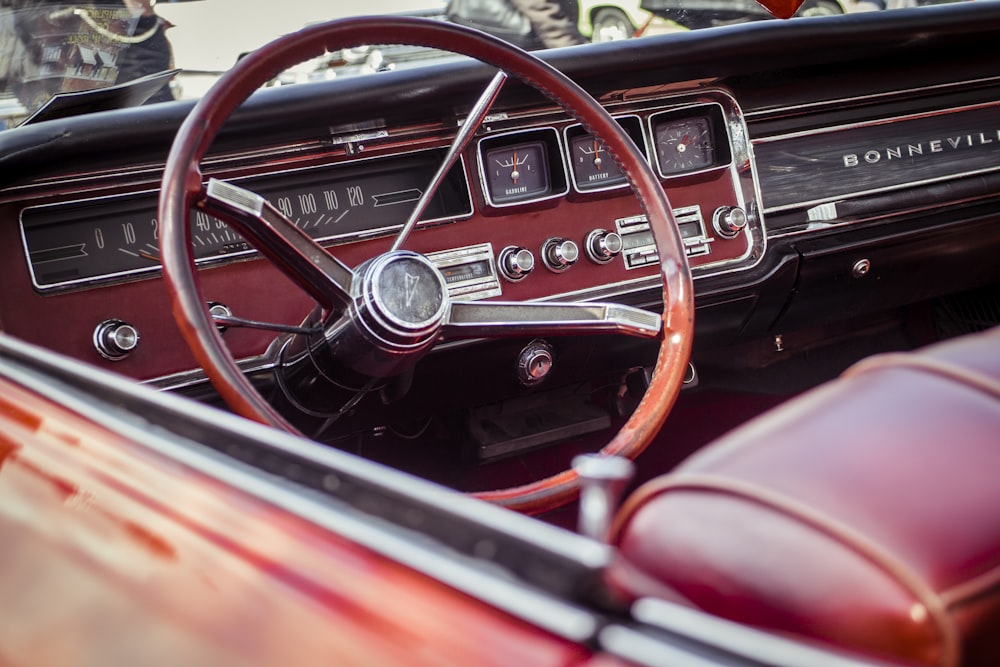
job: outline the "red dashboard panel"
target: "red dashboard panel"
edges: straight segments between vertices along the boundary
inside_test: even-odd
[[[579,130],[563,116],[550,112],[490,123],[478,144],[468,149],[407,248],[441,258],[439,267],[455,280],[452,299],[495,298],[506,300],[606,300],[658,285],[655,248],[644,224],[642,208],[625,183],[599,188],[581,187],[572,149],[578,146]],[[4,330],[16,336],[143,380],[160,379],[198,369],[174,325],[157,265],[155,181],[129,188],[100,186],[68,192],[46,187],[22,209],[7,208],[3,215],[20,219],[20,239],[13,225],[1,230],[4,262],[14,269],[0,291]],[[695,276],[743,268],[759,260],[764,246],[743,119],[731,97],[720,93],[652,99],[628,107],[630,134],[660,171],[673,207]],[[436,162],[449,139],[443,131],[432,138],[373,137],[362,144],[337,145],[307,156],[217,160],[209,175],[260,189],[283,213],[325,244],[340,260],[353,267],[386,250],[410,203],[420,194],[410,170],[422,174]],[[205,262],[201,275],[206,298],[244,319],[298,325],[315,304],[216,219],[199,214],[191,222],[196,256]],[[543,196],[514,196],[498,203],[491,195],[485,156],[508,152],[526,172],[523,145],[548,150]],[[108,319],[127,323],[140,337],[133,350],[114,361],[103,358],[95,348],[95,329]],[[232,328],[223,334],[237,359],[265,356],[274,332]],[[535,270],[512,281],[505,275],[500,254],[511,247],[531,254]],[[594,234],[620,236],[621,251],[597,259],[589,250]],[[547,247],[556,241],[575,247],[576,262],[555,268],[547,259]],[[715,129],[693,140],[692,123]],[[684,152],[697,150],[703,155],[690,161]],[[544,137],[543,141],[525,144],[521,138]]]

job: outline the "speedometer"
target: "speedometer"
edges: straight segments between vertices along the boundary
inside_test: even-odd
[[[42,291],[121,279],[159,271],[159,233],[157,217],[157,196],[156,192],[34,207],[21,211],[22,236],[35,286]],[[234,180],[265,197],[309,235],[321,241],[349,240],[393,231],[404,223],[443,159],[439,150],[417,153],[331,167],[303,170]],[[191,235],[194,257],[201,262],[253,252],[252,248],[224,222],[197,210],[191,215]],[[471,199],[461,163],[453,168],[432,199],[422,221],[429,222],[461,218],[471,214]]]

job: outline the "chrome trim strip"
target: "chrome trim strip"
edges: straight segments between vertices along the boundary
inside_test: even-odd
[[[861,224],[892,217],[901,216],[924,211],[939,209],[943,206],[956,206],[979,201],[994,199],[997,195],[981,195],[983,196],[965,197],[931,205],[908,206],[898,210],[885,211],[881,213],[874,213],[851,221],[835,220],[810,220],[806,228],[796,228],[769,234],[770,238],[788,238],[805,236],[815,232],[835,228]],[[835,207],[836,202],[822,204],[816,208],[825,207],[829,205]],[[836,200],[840,202],[850,200]]]
[[[648,667],[680,666],[687,667],[722,667],[730,663],[684,649],[653,637],[636,629],[617,624],[611,624],[601,629],[598,634],[598,643],[603,650],[632,664]]]
[[[868,106],[875,103],[909,97],[928,92],[943,92],[951,90],[963,91],[971,87],[977,87],[1000,83],[1000,76],[981,78],[920,87],[903,89],[861,96],[847,97],[788,106],[746,112],[745,117],[749,120],[761,121],[776,117],[802,112],[821,110],[828,108],[836,109],[848,104],[854,104]]]
[[[817,129],[805,130],[770,136],[751,140],[753,146],[777,143],[803,137],[809,137],[897,123],[944,116],[952,114],[1000,107],[1000,102],[987,102],[977,104],[952,107],[931,111],[900,115],[850,123]],[[859,197],[883,193],[986,173],[990,173],[1000,170],[1000,164],[995,167],[978,169],[896,184],[891,186],[854,191],[848,194],[841,194],[804,200],[762,209],[765,214],[812,207],[829,202],[845,201]],[[775,237],[780,237],[780,232]]]
[[[660,599],[643,598],[636,601],[631,607],[632,615],[636,620],[698,642],[744,659],[754,664],[762,664],[774,667],[800,667],[804,665],[822,665],[826,667],[861,667],[879,664],[832,651],[825,651],[805,643],[786,637],[770,633],[705,613],[696,609]]]

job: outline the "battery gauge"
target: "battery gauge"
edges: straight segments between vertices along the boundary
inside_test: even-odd
[[[583,134],[572,139],[570,147],[571,157],[571,165],[575,186],[581,191],[607,188],[625,182],[625,176],[614,159],[600,141],[589,134]]]

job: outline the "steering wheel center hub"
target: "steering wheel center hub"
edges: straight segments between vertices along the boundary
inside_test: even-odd
[[[396,344],[409,345],[422,343],[437,332],[444,321],[448,306],[447,286],[441,273],[425,256],[408,251],[394,251],[376,258],[364,273],[362,284],[362,296],[370,329],[379,337]]]

